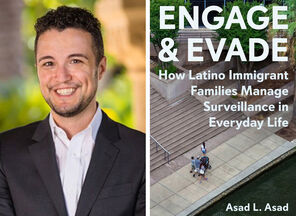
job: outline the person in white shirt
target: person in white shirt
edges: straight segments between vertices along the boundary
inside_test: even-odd
[[[204,154],[206,154],[207,150],[206,149],[205,143],[204,141],[201,145],[201,152]]]

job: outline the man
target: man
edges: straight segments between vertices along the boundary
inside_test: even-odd
[[[50,115],[44,120],[0,134],[0,216],[6,216],[75,216],[145,215],[145,159],[144,134],[128,128],[113,121],[102,111],[95,99],[97,84],[106,70],[106,62],[99,22],[94,16],[84,9],[63,6],[50,11],[46,15],[38,19],[35,26],[36,34],[35,46],[36,66],[42,94],[51,109]]]
[[[204,141],[201,146],[201,152],[204,154],[206,154],[206,150],[205,143]]]

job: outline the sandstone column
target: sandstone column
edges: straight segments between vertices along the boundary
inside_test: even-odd
[[[10,0],[8,1],[4,0],[0,0],[0,24],[1,28],[0,35],[0,80],[3,81],[13,77],[21,74],[22,56],[21,29],[21,12],[23,4],[21,0]]]
[[[96,5],[96,14],[103,26],[105,49],[111,54],[116,57],[116,59],[127,67],[128,75],[132,82],[133,92],[133,113],[135,114],[136,128],[142,131],[145,131],[145,1],[143,0],[135,1],[137,0],[100,0]]]

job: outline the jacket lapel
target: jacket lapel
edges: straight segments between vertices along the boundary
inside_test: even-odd
[[[49,196],[50,196],[59,215],[63,216],[67,215],[67,212],[64,199],[62,187],[59,174],[55,153],[55,150],[53,141],[48,120],[47,118],[41,122],[37,128],[33,137],[36,142],[28,147],[36,167],[48,192]]]
[[[116,124],[112,120],[108,118],[106,114],[103,111],[103,116],[101,124],[97,135],[96,140],[87,174],[84,182],[76,212],[76,216],[84,216],[88,215],[91,209],[94,204],[96,199],[104,184],[113,166],[113,164],[119,152],[119,150],[114,144],[119,140],[118,129]]]

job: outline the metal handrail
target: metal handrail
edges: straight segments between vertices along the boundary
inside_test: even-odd
[[[171,153],[162,146],[154,137],[150,135],[150,136],[155,143],[156,145],[156,150],[158,153],[158,146],[161,147],[161,148],[164,152],[164,158],[167,159],[167,163],[171,162],[170,161],[170,155]]]

